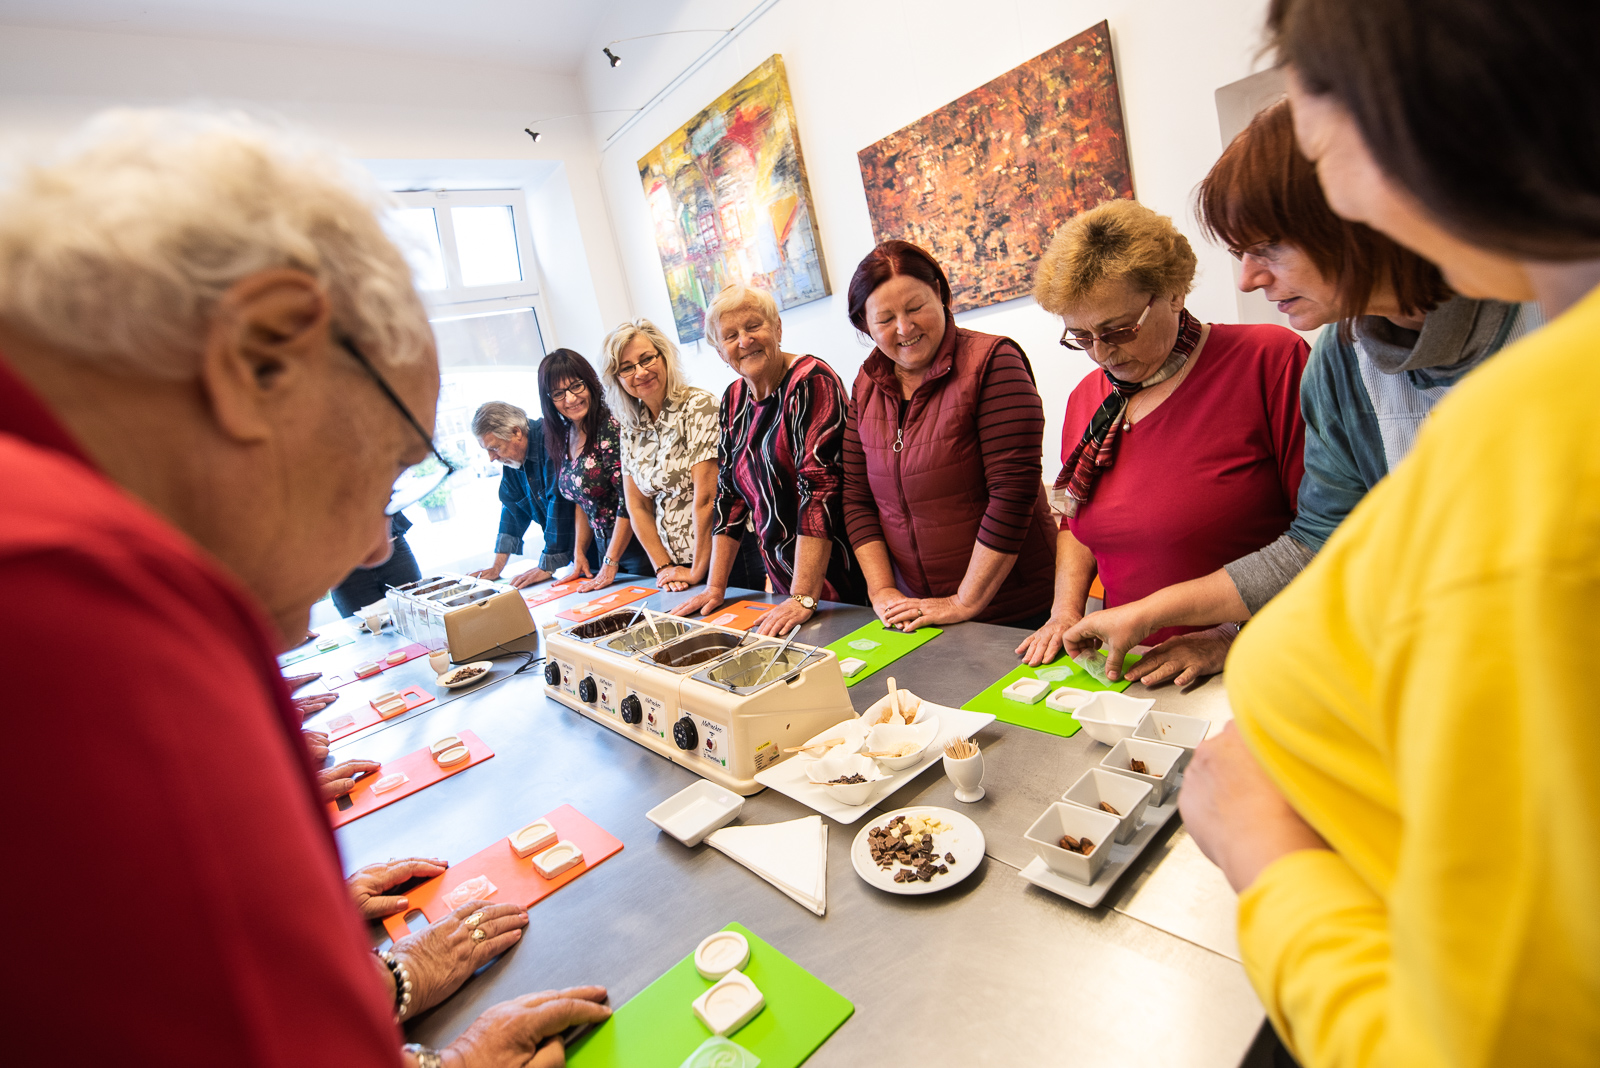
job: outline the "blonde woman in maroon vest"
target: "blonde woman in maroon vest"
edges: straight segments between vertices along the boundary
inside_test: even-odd
[[[1026,355],[1012,339],[957,328],[950,312],[951,290],[944,272],[925,250],[894,239],[878,246],[859,264],[848,290],[850,322],[877,344],[855,378],[845,440],[845,516],[847,531],[868,585],[871,605],[885,625],[908,631],[974,619],[1031,628],[1041,625],[1050,613],[1056,538],[1042,482],[1043,408]]]

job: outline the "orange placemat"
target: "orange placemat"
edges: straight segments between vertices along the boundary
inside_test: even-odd
[[[366,679],[375,678],[384,671],[398,666],[418,657],[428,655],[428,650],[420,644],[414,643],[381,655],[374,662],[380,670],[372,675],[365,676]],[[353,667],[344,673],[324,677],[323,683],[330,690],[338,688],[362,680],[355,675]],[[393,652],[402,652],[406,654],[406,659],[394,664],[388,663],[386,657]]]
[[[534,607],[577,591],[582,580],[574,580],[556,584],[536,593],[524,593],[524,600],[530,607]]]
[[[330,714],[323,724],[330,741],[335,741],[351,736],[384,721],[370,700],[365,707],[358,707],[353,710],[341,709],[335,713],[330,706]],[[433,701],[434,697],[414,685],[398,691],[406,701],[406,708],[390,717],[394,718]]]
[[[758,624],[763,616],[775,606],[771,603],[743,600],[725,608],[721,612],[704,620],[711,625],[741,630],[747,630]]]
[[[470,749],[467,761],[445,768],[436,763],[430,749],[422,749],[383,764],[378,772],[364,776],[348,796],[351,804],[341,810],[337,801],[327,803],[331,825],[337,828],[445,779],[494,756],[493,751],[471,730],[463,730],[457,736]],[[372,787],[380,778],[395,773],[405,773],[410,780],[399,787],[381,794],[374,793]]]
[[[557,617],[581,623],[610,611],[650,596],[659,591],[655,589],[637,586],[629,586],[610,591],[578,607],[559,613]]]
[[[497,888],[488,900],[498,903],[514,903],[529,907],[619,852],[623,844],[567,804],[544,816],[556,830],[559,840],[570,840],[582,851],[584,858],[578,865],[548,880],[539,874],[530,858],[517,857],[507,837],[502,837],[480,852],[451,866],[445,873],[408,891],[406,895],[411,905],[407,912],[385,918],[383,922],[391,937],[397,940],[411,933],[404,916],[419,908],[430,923],[435,923],[451,910],[442,897],[464,881],[483,875]]]

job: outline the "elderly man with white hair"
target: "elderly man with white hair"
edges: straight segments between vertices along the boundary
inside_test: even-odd
[[[0,580],[11,606],[0,625],[0,642],[25,669],[8,673],[8,708],[44,713],[36,758],[13,760],[4,779],[8,852],[19,863],[0,898],[13,921],[6,948],[19,970],[7,1000],[12,1062],[392,1066],[560,1064],[562,1029],[606,1016],[597,986],[530,996],[489,1009],[446,1051],[402,1046],[396,1021],[430,1000],[401,964],[376,958],[342,880],[338,855],[274,653],[304,635],[310,606],[354,567],[384,559],[397,477],[432,454],[430,431],[440,381],[430,333],[403,259],[378,226],[379,194],[336,159],[289,136],[236,120],[148,111],[105,115],[56,158],[21,171],[0,193]],[[502,905],[461,918],[457,934],[489,955],[517,942],[526,912]],[[74,931],[104,920],[115,909],[115,934],[93,957],[72,950]]]
[[[500,400],[482,403],[473,416],[472,433],[494,462],[504,465],[498,494],[502,509],[493,564],[471,574],[497,581],[511,556],[524,553],[524,540],[530,525],[537,523],[541,529],[543,545],[538,565],[511,578],[510,584],[518,589],[551,578],[555,571],[573,561],[576,532],[575,505],[560,494],[557,487],[558,462],[547,451],[543,419],[531,418],[523,408]],[[598,568],[598,556],[590,544],[590,566]]]

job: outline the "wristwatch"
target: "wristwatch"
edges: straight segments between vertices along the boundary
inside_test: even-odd
[[[619,560],[614,560],[608,556],[603,557],[603,565],[607,566],[617,567],[621,564]]]
[[[815,610],[819,602],[816,598],[800,594],[792,594],[791,599],[807,610]]]

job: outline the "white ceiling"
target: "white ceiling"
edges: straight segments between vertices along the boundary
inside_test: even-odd
[[[711,14],[704,8],[727,6],[684,0],[395,0],[0,0],[0,24],[118,33],[359,48],[367,51],[397,52],[508,65],[566,74],[576,73],[581,64],[605,64],[598,47],[612,39],[684,25],[683,19]]]

